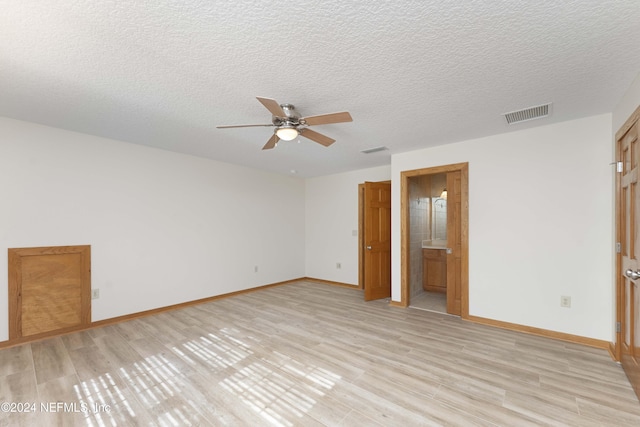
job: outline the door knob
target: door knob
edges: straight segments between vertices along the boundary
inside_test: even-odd
[[[372,250],[372,246],[366,246],[367,251],[368,250]]]
[[[640,279],[640,272],[636,271],[631,270],[633,269],[627,269],[625,273],[626,277],[630,278],[632,280],[636,280]]]

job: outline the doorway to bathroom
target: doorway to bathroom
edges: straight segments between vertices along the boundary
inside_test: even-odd
[[[468,317],[468,162],[401,172],[401,253],[402,267],[401,301],[402,305]]]

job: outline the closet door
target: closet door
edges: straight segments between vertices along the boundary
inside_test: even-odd
[[[625,127],[617,134],[617,157],[620,162],[617,177],[617,221],[619,252],[617,265],[618,277],[617,293],[619,298],[617,308],[620,327],[617,336],[617,353],[623,367],[636,393],[640,398],[640,189],[638,185],[640,169],[640,151],[638,123],[637,116],[635,121]]]
[[[391,294],[391,184],[387,182],[365,182],[364,187],[364,289],[365,301],[385,298],[389,298]]]

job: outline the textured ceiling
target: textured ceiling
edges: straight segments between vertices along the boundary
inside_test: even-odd
[[[295,169],[303,178],[390,163],[390,154],[602,113],[610,112],[640,70],[640,0],[475,0],[421,0],[375,1],[367,0],[283,1],[139,0],[124,1],[56,0],[0,0],[0,115],[286,174]],[[327,149],[304,138],[262,152],[272,128],[215,129],[219,124],[270,123],[270,113],[255,99],[256,95],[294,104],[303,116],[348,110],[355,122],[313,127],[338,141]],[[507,127],[502,113],[553,101],[552,117]],[[366,155],[359,150],[384,145],[390,150]]]

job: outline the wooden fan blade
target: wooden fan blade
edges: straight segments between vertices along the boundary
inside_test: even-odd
[[[332,113],[320,115],[306,117],[301,119],[308,125],[317,125],[337,123],[345,122],[349,122],[353,121],[353,120],[349,112],[338,112],[336,113]]]
[[[287,117],[285,113],[276,100],[268,98],[256,97],[274,116],[283,118]]]
[[[263,147],[262,150],[272,149],[277,145],[275,144],[279,141],[279,137],[274,133],[273,135]]]
[[[262,127],[275,126],[272,124],[250,124],[248,125],[223,125],[217,126],[215,127],[221,129],[228,128],[232,128],[251,127]]]
[[[336,141],[331,138],[310,129],[306,128],[300,131],[300,135],[307,138],[312,140],[326,147],[328,147]]]

